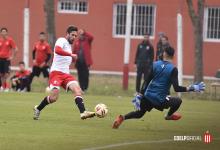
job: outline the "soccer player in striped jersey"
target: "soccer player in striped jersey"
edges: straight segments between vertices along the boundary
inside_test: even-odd
[[[73,26],[69,26],[66,31],[66,36],[64,37],[58,38],[55,44],[54,49],[54,55],[52,64],[49,77],[49,86],[51,91],[49,95],[45,97],[44,98],[38,106],[37,104],[34,108],[34,115],[33,119],[38,120],[40,115],[40,113],[45,107],[46,106],[53,103],[57,101],[59,94],[60,87],[62,87],[67,90],[71,90],[73,92],[74,96],[74,100],[80,112],[80,117],[81,119],[85,119],[90,118],[95,116],[95,112],[86,111],[84,104],[82,95],[82,91],[78,83],[75,78],[75,77],[70,74],[70,69],[69,69],[72,62],[72,61],[76,61],[77,57],[77,55],[73,54],[72,51],[72,45],[74,40],[77,36],[77,31],[78,31],[77,27]]]

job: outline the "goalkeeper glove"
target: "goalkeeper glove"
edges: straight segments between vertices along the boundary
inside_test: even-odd
[[[140,107],[141,100],[143,96],[139,94],[137,94],[132,101],[132,102],[134,106],[137,111],[140,111],[141,108]]]
[[[205,90],[205,86],[206,86],[204,82],[199,82],[201,83],[196,83],[191,85],[188,87],[188,91],[199,92],[204,91]]]

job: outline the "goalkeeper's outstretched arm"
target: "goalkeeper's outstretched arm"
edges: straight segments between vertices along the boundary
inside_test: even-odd
[[[176,93],[177,92],[187,92],[188,91],[187,87],[181,86],[179,85],[178,76],[178,69],[175,67],[172,72],[171,75],[171,82]]]
[[[177,68],[174,68],[171,74],[171,82],[174,88],[175,92],[200,92],[205,90],[205,83],[203,82],[193,84],[187,87],[180,86],[178,80],[178,72]]]

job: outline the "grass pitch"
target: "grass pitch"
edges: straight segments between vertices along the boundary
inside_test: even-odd
[[[42,112],[40,120],[36,121],[32,119],[33,115],[32,109],[34,105],[39,104],[40,100],[45,96],[45,93],[0,93],[0,150],[58,150],[97,149],[131,150],[134,149],[138,150],[145,149],[163,149],[167,150],[176,149],[180,150],[182,149],[217,150],[220,146],[220,102],[216,101],[210,101],[190,100],[184,99],[180,111],[183,117],[180,121],[165,121],[163,118],[165,112],[161,112],[154,110],[150,113],[146,113],[142,119],[138,120],[129,120],[124,122],[118,131],[111,129],[112,122],[113,122],[116,115],[126,113],[132,110],[131,97],[103,96],[99,96],[85,95],[85,101],[86,107],[90,110],[92,110],[96,104],[101,102],[106,104],[109,108],[109,113],[107,117],[102,119],[98,118],[84,120],[80,120],[78,110],[70,93],[69,94],[61,93],[58,102],[49,106]],[[202,141],[174,141],[173,138],[178,135],[179,136],[201,136]],[[208,130],[213,135],[213,141],[209,144],[205,144],[203,141],[203,134]]]

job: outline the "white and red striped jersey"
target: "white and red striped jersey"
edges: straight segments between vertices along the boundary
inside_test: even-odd
[[[50,71],[50,72],[54,71],[58,71],[69,74],[70,73],[70,69],[69,69],[72,62],[72,57],[70,56],[63,56],[56,53],[55,50],[56,46],[57,46],[63,49],[65,52],[72,53],[72,47],[71,45],[66,38],[60,37],[62,38],[58,38],[55,44],[54,49],[54,55],[52,65]]]

